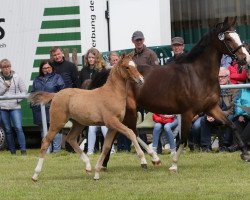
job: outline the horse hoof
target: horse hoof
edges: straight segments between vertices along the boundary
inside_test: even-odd
[[[88,175],[92,174],[91,173],[91,170],[85,170]]]
[[[32,176],[32,181],[35,182],[37,182],[37,179],[34,179]]]
[[[246,154],[241,154],[241,159],[247,162],[250,162],[250,155]]]
[[[100,170],[100,171],[105,172],[107,172],[107,167],[102,166]]]
[[[141,164],[141,166],[143,169],[147,169],[147,164]]]
[[[99,174],[95,174],[94,179],[95,180],[99,180],[100,179]]]
[[[177,171],[177,167],[175,166],[171,166],[169,169],[170,172],[172,172],[176,173]]]
[[[152,161],[152,164],[155,166],[161,166],[162,164],[160,160],[156,161]]]

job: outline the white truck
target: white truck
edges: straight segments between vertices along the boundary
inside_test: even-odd
[[[30,91],[33,79],[38,75],[38,69],[41,59],[49,59],[49,51],[52,46],[59,46],[63,48],[67,48],[71,57],[73,48],[77,49],[79,65],[81,65],[82,57],[90,47],[94,47],[103,52],[133,48],[131,37],[132,33],[137,30],[141,30],[145,36],[145,42],[147,46],[156,46],[169,45],[171,40],[170,13],[170,0],[76,0],[35,0],[9,0],[7,1],[1,0],[0,27],[0,60],[6,58],[11,61],[13,70],[17,72],[24,80],[29,91]],[[32,118],[32,114],[27,101],[23,101],[23,125],[26,133],[33,130],[34,126]],[[157,49],[160,62],[163,63],[166,61],[166,52]],[[4,140],[4,131],[0,128],[0,150],[3,146]]]

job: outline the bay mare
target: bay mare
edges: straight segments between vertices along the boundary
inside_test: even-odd
[[[221,59],[223,54],[227,54],[236,59],[243,64],[250,61],[249,55],[234,28],[236,18],[233,19],[225,18],[224,22],[217,24],[205,35],[201,39],[189,52],[178,58],[178,60],[167,65],[161,66],[138,66],[138,70],[144,77],[145,82],[142,87],[137,87],[136,85],[128,84],[129,89],[128,92],[126,114],[123,123],[136,132],[136,122],[137,116],[136,107],[139,106],[153,113],[172,114],[181,114],[181,134],[180,145],[178,149],[177,154],[173,156],[172,165],[169,169],[172,171],[177,171],[177,162],[181,153],[186,145],[192,120],[195,115],[203,112],[213,117],[222,123],[229,126],[232,130],[242,151],[241,158],[246,161],[250,161],[250,157],[234,125],[224,114],[218,105],[220,94],[220,88],[218,76]],[[139,143],[148,151],[148,146],[139,139]],[[93,80],[92,87],[96,87],[99,83]],[[96,81],[101,81],[104,77],[99,76]],[[105,167],[109,158],[107,157],[104,164]]]
[[[99,171],[101,170],[102,164],[106,154],[107,154],[114,137],[117,131],[122,133],[132,140],[141,162],[142,167],[146,167],[147,163],[144,154],[137,141],[134,132],[121,123],[123,120],[125,114],[126,100],[127,93],[126,92],[126,83],[128,79],[132,79],[135,83],[143,83],[144,81],[142,75],[137,71],[135,63],[132,60],[131,56],[124,57],[112,69],[109,77],[105,85],[94,90],[87,90],[72,88],[64,89],[57,93],[36,92],[30,95],[29,99],[32,104],[46,104],[51,102],[50,111],[50,126],[47,134],[44,138],[42,142],[38,163],[35,169],[35,172],[32,178],[33,182],[38,180],[38,176],[41,171],[45,155],[49,145],[55,136],[64,126],[70,119],[73,125],[66,139],[76,152],[80,154],[80,158],[85,162],[86,168],[86,172],[91,172],[91,167],[90,162],[88,157],[80,148],[77,142],[77,138],[85,126],[94,125],[104,125],[108,127],[108,132],[105,139],[102,153],[95,167],[95,179],[99,179]],[[152,151],[156,160],[160,158]]]

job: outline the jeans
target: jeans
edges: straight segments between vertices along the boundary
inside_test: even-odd
[[[12,123],[14,127],[17,137],[21,152],[22,151],[26,151],[26,142],[24,133],[22,127],[22,114],[21,109],[5,110],[3,108],[0,112],[1,112],[1,116],[4,127],[6,134],[6,139],[9,150],[13,153],[17,152],[16,151],[15,144],[14,135],[11,124]]]
[[[199,117],[199,118],[195,120],[192,124],[189,137],[188,145],[191,146],[196,145],[200,145],[200,139],[201,125],[201,121],[202,117]]]
[[[51,143],[52,145],[51,144],[49,148],[51,149],[48,151],[56,153],[60,151],[61,149],[62,138],[62,134],[58,133],[57,133]],[[41,137],[44,138],[45,134],[44,134],[42,126],[40,127],[41,133]],[[47,124],[48,129],[49,128],[49,124]]]
[[[96,140],[96,133],[98,129],[100,126],[89,126],[88,135],[88,153],[94,153],[94,148]],[[101,129],[102,133],[105,139],[108,130],[106,126],[101,126]],[[112,147],[111,151],[115,152],[113,151],[116,151],[114,149],[114,145],[112,145]]]
[[[226,147],[230,146],[232,142],[232,138],[231,131],[229,127],[222,126],[222,125],[220,122],[216,121],[210,122],[208,121],[206,116],[203,116],[201,120],[201,146],[206,147],[211,149],[211,137],[214,132],[217,134],[219,141],[219,147],[226,146]],[[228,117],[229,119],[231,118],[229,117]]]
[[[176,128],[178,124],[178,120],[176,119],[171,123],[163,124],[159,123],[155,123],[153,131],[153,145],[152,145],[154,150],[156,150],[158,146],[159,136],[160,138],[160,133],[162,132],[162,128],[163,128],[165,132],[169,142],[170,148],[171,149],[175,149],[176,147],[176,145],[174,139],[174,135],[172,131],[172,130]]]

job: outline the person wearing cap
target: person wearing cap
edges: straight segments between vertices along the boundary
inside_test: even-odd
[[[171,45],[173,53],[174,54],[173,57],[172,57],[167,60],[167,64],[173,61],[175,61],[178,56],[184,53],[185,44],[184,43],[184,39],[181,37],[175,37],[171,39]]]
[[[136,30],[132,35],[132,36],[131,40],[135,47],[133,51],[131,53],[133,54],[133,58],[134,62],[138,65],[159,65],[158,58],[155,52],[152,50],[146,47],[146,46],[144,43],[145,39],[144,34],[140,31]],[[145,143],[147,143],[147,139],[146,134],[140,134],[139,138],[140,137]],[[142,116],[144,115],[144,109],[143,109],[139,107],[137,111],[141,112]]]
[[[152,50],[146,47],[144,43],[145,39],[143,33],[140,31],[135,31],[132,36],[132,43],[133,43],[135,47],[132,53],[134,54],[133,58],[134,62],[138,65],[146,65],[144,64],[151,65],[157,65],[159,64],[158,59],[156,53]]]

